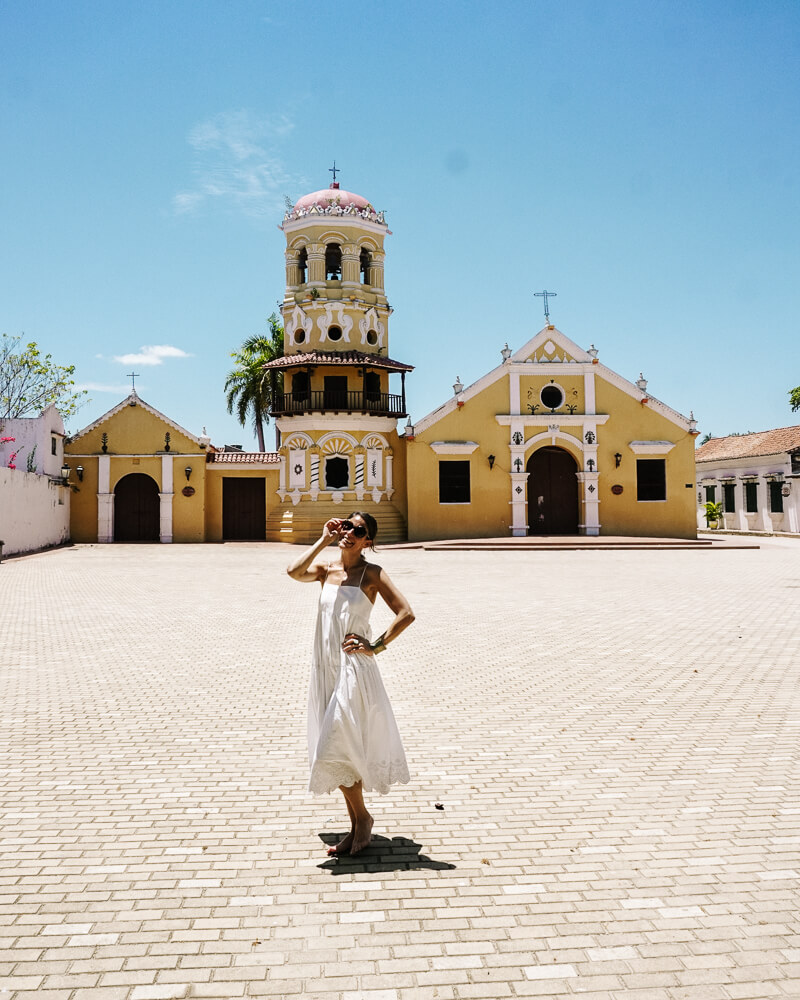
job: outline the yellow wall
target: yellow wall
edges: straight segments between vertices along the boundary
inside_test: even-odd
[[[694,437],[657,412],[648,404],[643,404],[604,380],[596,378],[596,399],[598,412],[611,414],[609,420],[598,432],[598,455],[601,534],[609,534],[696,538],[695,470],[694,461],[695,441]],[[666,463],[667,501],[636,501],[636,458],[664,458]],[[637,455],[627,446],[631,440],[667,440],[675,443],[675,447],[666,455],[647,454]],[[610,487],[616,484],[623,486],[623,493],[616,497]],[[614,456],[617,451],[622,455],[620,467],[616,469]]]

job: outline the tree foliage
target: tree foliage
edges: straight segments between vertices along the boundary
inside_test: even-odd
[[[233,368],[228,374],[224,385],[228,412],[235,414],[243,428],[250,418],[258,439],[259,451],[265,451],[264,426],[269,421],[269,409],[274,401],[273,392],[282,393],[282,374],[265,372],[264,364],[283,355],[284,333],[283,326],[274,312],[268,319],[269,330],[268,334],[255,335],[245,340],[240,349],[231,353],[235,363]]]
[[[86,402],[86,390],[74,390],[74,365],[64,366],[55,363],[50,354],[42,355],[35,341],[22,346],[21,338],[3,334],[0,344],[0,419],[13,419],[37,414],[50,405],[54,403],[65,420]]]
[[[800,386],[798,386],[789,391],[791,410],[794,411],[800,410]]]

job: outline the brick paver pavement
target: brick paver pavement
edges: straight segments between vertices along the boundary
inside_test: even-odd
[[[361,859],[326,860],[324,846],[345,828],[339,797],[306,797],[305,699],[317,588],[294,583],[281,572],[293,549],[277,545],[78,547],[0,565],[0,772],[0,1000],[164,1000],[181,997],[318,997],[327,1000],[433,1000],[577,995],[594,1000],[731,1000],[800,996],[798,736],[800,732],[800,544],[764,541],[760,550],[646,552],[431,552],[388,550],[379,556],[417,611],[417,622],[380,660],[408,752],[413,782],[374,802],[377,841]]]

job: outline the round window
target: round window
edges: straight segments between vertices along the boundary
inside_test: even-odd
[[[295,343],[299,344],[304,343],[306,338],[306,334],[304,329],[300,329],[295,332],[294,337]]]
[[[369,330],[366,337],[367,341],[371,346],[377,344],[378,338],[377,332],[373,330]]]
[[[328,330],[328,338],[332,341],[337,341],[341,340],[342,336],[342,330],[337,326],[331,326]]]
[[[564,400],[564,395],[561,389],[554,385],[548,385],[543,388],[540,394],[542,405],[551,410],[554,410],[561,406]]]

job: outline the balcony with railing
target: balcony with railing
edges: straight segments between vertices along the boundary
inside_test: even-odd
[[[358,413],[399,418],[407,416],[405,394],[395,394],[357,390],[338,390],[326,389],[276,394],[270,413],[274,416],[286,416],[312,413],[339,412]]]

